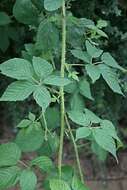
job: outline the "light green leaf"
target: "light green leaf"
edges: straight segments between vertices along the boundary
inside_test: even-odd
[[[52,0],[54,1],[50,0],[44,0],[44,8],[49,11],[54,11],[61,7],[62,5],[62,0]]]
[[[98,34],[102,37],[108,38],[108,36],[105,32],[101,30],[96,27],[95,31],[98,33],[96,34]]]
[[[89,76],[92,80],[93,83],[95,83],[97,79],[98,80],[99,79],[101,75],[100,71],[98,67],[92,64],[87,64],[86,67],[85,65],[86,71]]]
[[[99,68],[104,79],[111,89],[116,93],[123,95],[123,93],[122,93],[118,78],[118,77],[114,70],[109,67],[105,65],[101,64],[102,65],[98,65]]]
[[[27,170],[23,170],[20,177],[20,184],[21,190],[35,190],[36,188],[37,182],[37,178],[34,172],[28,169]]]
[[[69,118],[75,123],[82,126],[87,126],[91,123],[90,122],[89,120],[83,112],[78,111],[74,110],[76,111],[69,111],[68,114]]]
[[[33,166],[37,166],[43,170],[43,171],[48,172],[53,169],[54,165],[53,167],[53,161],[52,163],[51,159],[46,156],[42,156],[38,157],[31,161],[31,165]]]
[[[97,21],[97,27],[101,29],[107,26],[108,24],[106,20],[101,20],[101,19]]]
[[[30,112],[29,113],[28,117],[29,119],[29,120],[34,122],[36,118],[35,114],[34,114]]]
[[[102,129],[104,128],[94,128],[93,131],[93,135],[95,140],[97,144],[105,150],[109,152],[117,159],[116,152],[116,145],[114,140],[109,133],[104,130]]]
[[[36,7],[35,8],[34,4],[32,4],[31,0],[16,0],[16,1],[13,7],[13,14],[16,19],[20,22],[26,24],[36,24],[38,19],[38,11]]]
[[[18,81],[11,83],[5,91],[1,98],[0,97],[0,101],[22,101],[29,97],[36,88],[36,86],[30,82],[28,81]]]
[[[13,167],[4,168],[0,168],[0,189],[3,190],[13,187],[17,182],[18,177],[20,173],[20,169],[16,166],[11,166]]]
[[[33,66],[36,74],[43,79],[47,76],[51,74],[53,70],[52,65],[50,63],[43,59],[39,57],[33,57]]]
[[[16,165],[19,160],[21,156],[21,152],[18,146],[14,143],[8,143],[0,145],[0,167],[9,166],[11,166]]]
[[[0,12],[0,26],[7,25],[11,22],[11,21],[8,15],[4,12]]]
[[[103,131],[104,129],[106,133],[107,133],[113,138],[120,142],[121,142],[121,141],[117,135],[117,133],[115,127],[111,121],[107,120],[102,120],[101,124],[100,122],[102,129],[103,127]]]
[[[29,126],[32,122],[30,120],[26,119],[23,120],[15,127],[20,128],[25,128]]]
[[[43,111],[45,112],[46,108],[48,107],[51,102],[51,97],[49,92],[45,87],[41,86],[39,86],[35,91],[33,95],[34,98],[38,105],[41,106]]]
[[[76,49],[78,50],[71,50],[72,55],[77,58],[87,63],[90,63],[91,61],[90,57],[87,52],[80,50]]]
[[[0,64],[0,69],[1,73],[9,77],[16,79],[22,80],[26,79],[30,79],[31,78],[33,73],[32,72],[32,65],[26,60],[19,58],[14,58],[12,59],[11,59],[7,61],[3,62],[5,63]]]
[[[90,110],[85,108],[85,112],[86,116],[89,120],[90,121],[92,122],[90,123],[100,123],[101,121],[101,119],[91,111]]]
[[[51,75],[45,79],[44,78],[44,82],[43,80],[44,84],[51,85],[60,86],[64,86],[70,84],[71,82],[69,79],[60,77],[61,76]]]
[[[91,100],[94,100],[91,94],[91,91],[89,82],[86,80],[84,79],[80,81],[79,84],[80,93],[85,97],[86,97]]]
[[[82,128],[78,128],[76,131],[76,140],[88,137],[88,135],[89,137],[91,133],[91,129],[88,127],[80,127]]]
[[[126,70],[119,65],[118,64],[114,58],[112,57],[110,53],[104,53],[102,56],[102,61],[107,65],[114,68],[121,69],[119,70],[124,71]]]
[[[15,142],[20,148],[23,152],[32,152],[40,148],[44,140],[44,133],[40,126],[36,126],[36,124],[32,124],[34,125],[30,127],[32,128],[28,127],[30,128],[24,128],[19,131],[16,137]]]
[[[75,175],[72,180],[72,189],[75,190],[91,190],[83,184]]]
[[[59,179],[51,179],[50,182],[50,186],[51,190],[71,190],[71,189],[68,184],[64,181]]]
[[[86,46],[87,52],[92,58],[96,58],[100,56],[103,52],[104,51],[97,48],[93,45],[87,40],[86,42]]]

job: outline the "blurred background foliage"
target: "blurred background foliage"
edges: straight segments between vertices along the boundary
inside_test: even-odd
[[[104,32],[109,36],[108,40],[104,38],[99,38],[97,40],[102,48],[109,51],[115,57],[119,64],[126,68],[127,68],[127,0],[89,0],[74,0],[70,3],[72,4],[71,9],[73,15],[79,18],[84,18],[91,19],[96,24],[98,20],[106,20],[108,24],[104,29]],[[13,15],[13,7],[16,0],[0,0],[0,11],[5,12],[10,16],[11,22],[7,25],[0,25],[0,62],[2,62],[13,57],[17,57],[26,56],[26,51],[28,51],[29,47],[23,44],[29,44],[34,42],[34,38],[36,33],[36,27],[28,26],[29,22],[27,23],[20,22],[20,17],[18,22]],[[95,103],[88,103],[90,107],[100,115],[104,115],[115,123],[120,124],[120,131],[126,140],[127,137],[127,132],[125,127],[124,127],[127,123],[127,117],[126,119],[127,111],[127,99],[120,96],[111,92],[104,84],[99,81],[99,85],[96,83],[92,89],[94,94],[95,99]],[[37,108],[34,105],[33,101],[30,99],[23,103],[0,103],[0,120],[3,124],[11,127],[16,125],[24,115],[26,115],[29,111],[38,112]],[[0,75],[0,96],[6,87],[10,82],[10,80]],[[126,94],[127,91],[127,76],[121,76]],[[39,0],[37,4],[35,0],[31,0],[35,7],[40,8],[39,4]],[[75,36],[76,31],[72,30],[70,35]],[[74,45],[77,44],[76,37],[74,42]],[[41,14],[41,19],[43,16]]]

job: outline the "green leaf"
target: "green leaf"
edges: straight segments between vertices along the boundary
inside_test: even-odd
[[[50,186],[51,190],[71,190],[71,189],[68,184],[64,181],[59,179],[51,179],[50,182]]]
[[[85,112],[86,116],[91,123],[100,123],[101,121],[101,119],[91,111],[90,110],[85,108]]]
[[[115,127],[111,121],[107,120],[102,120],[100,124],[102,125],[100,126],[104,129],[102,130],[105,130],[106,134],[107,133],[113,138],[120,142],[121,142],[121,141],[117,135],[117,133]]]
[[[44,84],[51,85],[60,86],[64,86],[70,84],[71,82],[69,79],[60,77],[61,76],[51,75],[45,79],[44,78],[44,82],[43,80]]]
[[[96,58],[100,56],[103,52],[103,50],[98,49],[87,40],[86,43],[86,48],[88,53],[92,58]]]
[[[0,189],[3,190],[13,187],[17,182],[19,174],[20,174],[20,169],[16,166],[11,166],[13,167],[4,168],[0,168]]]
[[[92,80],[93,83],[95,83],[97,79],[98,80],[99,79],[101,75],[100,71],[98,67],[92,64],[87,64],[86,67],[85,65],[86,71],[89,76]]]
[[[53,167],[53,161],[52,163],[51,159],[46,156],[42,156],[38,157],[31,161],[31,165],[33,166],[37,166],[43,170],[43,171],[48,172],[53,169],[54,165]]]
[[[0,26],[7,25],[11,22],[11,21],[8,15],[4,12],[0,12]]]
[[[26,60],[19,58],[15,58],[11,59],[7,61],[3,62],[5,63],[0,64],[0,69],[1,73],[9,77],[16,79],[22,80],[26,79],[30,79],[32,76],[32,67],[30,63],[31,62],[29,62]]]
[[[43,79],[47,76],[51,74],[53,70],[52,65],[50,63],[43,59],[39,57],[33,57],[33,66],[36,74]]]
[[[90,57],[87,53],[87,52],[80,50],[76,49],[78,50],[71,50],[72,55],[77,58],[87,63],[90,63],[91,61]]]
[[[0,101],[22,101],[29,97],[36,88],[36,86],[30,82],[28,81],[18,81],[11,83],[5,91],[1,98],[0,97]]]
[[[84,110],[85,102],[83,96],[81,96],[78,92],[74,92],[76,93],[72,94],[71,98],[69,102],[69,106],[70,110],[73,110],[82,112]]]
[[[68,114],[69,118],[75,123],[82,126],[87,126],[91,123],[90,122],[86,116],[83,112],[78,111],[74,110],[76,111],[69,111]]]
[[[76,140],[88,137],[88,135],[89,137],[91,133],[91,129],[88,127],[80,127],[82,128],[78,128],[76,131]]]
[[[118,78],[118,77],[114,70],[109,67],[105,65],[101,64],[102,65],[98,65],[99,68],[104,79],[111,89],[116,93],[123,95],[123,93],[122,93]]]
[[[21,190],[35,190],[36,188],[37,182],[37,178],[34,172],[28,169],[27,170],[23,170],[20,177],[20,184]]]
[[[49,129],[54,129],[59,127],[60,119],[60,111],[58,107],[48,107],[45,113],[46,121],[47,121],[47,125]]]
[[[38,29],[37,34],[37,38],[35,46],[37,50],[44,51],[42,52],[47,52],[52,50],[56,51],[59,50],[59,32],[55,25],[47,20],[46,21],[42,21],[39,26]]]
[[[30,121],[34,122],[36,118],[36,116],[32,113],[30,111],[28,117]]]
[[[119,65],[118,64],[114,58],[112,57],[110,53],[103,53],[102,57],[102,61],[107,65],[114,68],[121,69],[119,70],[124,71],[126,70]]]
[[[35,124],[37,123],[33,124],[33,126],[31,126],[28,128],[24,128],[19,131],[16,137],[15,142],[20,148],[23,152],[32,152],[40,148],[44,140],[44,133],[40,126],[37,126],[38,124],[39,123]]]
[[[104,162],[105,161],[106,161],[108,153],[107,154],[107,150],[106,152],[102,147],[101,149],[101,145],[100,147],[95,141],[93,141],[91,147],[91,148],[93,152],[94,153],[98,156],[97,157],[99,160]]]
[[[16,1],[13,7],[13,14],[18,21],[25,24],[37,24],[38,18],[38,11],[36,7],[35,8],[34,4],[32,4],[31,0],[16,0]]]
[[[94,128],[93,131],[93,135],[95,140],[97,144],[105,150],[109,152],[117,159],[116,152],[116,145],[114,140],[109,133],[104,130],[102,129],[104,128]]]
[[[49,11],[54,11],[61,7],[62,5],[62,0],[52,0],[54,1],[50,0],[44,0],[44,8]]]
[[[89,188],[84,185],[75,175],[72,180],[72,189],[75,190],[89,190]]]
[[[106,20],[101,20],[101,19],[97,21],[97,27],[101,29],[107,26],[108,24]]]
[[[49,91],[43,86],[39,86],[35,91],[33,95],[34,98],[38,105],[42,107],[42,109],[45,113],[46,108],[48,107],[51,102],[51,97]]]
[[[9,166],[11,166],[16,165],[19,160],[21,156],[21,152],[18,146],[14,143],[8,143],[0,145],[0,167]]]
[[[85,97],[86,97],[91,100],[94,100],[91,94],[90,85],[88,81],[84,79],[80,81],[79,84],[80,93]]]
[[[25,119],[21,121],[17,126],[17,128],[27,128],[31,123],[31,121],[27,119]]]

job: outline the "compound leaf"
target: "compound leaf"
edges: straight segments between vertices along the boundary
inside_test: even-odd
[[[6,61],[0,65],[0,69],[1,73],[9,77],[20,80],[30,79],[31,78],[33,73],[32,72],[32,65],[27,60],[19,58],[12,58],[14,59],[9,59],[11,60]]]

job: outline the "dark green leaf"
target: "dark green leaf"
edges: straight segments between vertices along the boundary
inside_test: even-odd
[[[0,26],[6,25],[10,23],[11,21],[8,15],[4,12],[0,12]]]

